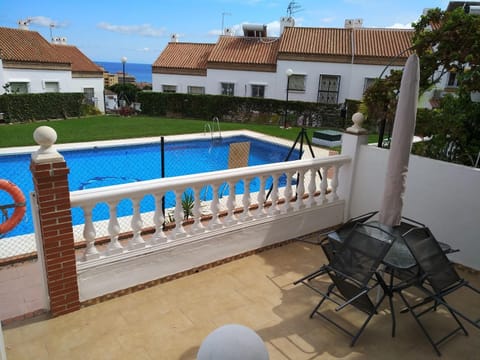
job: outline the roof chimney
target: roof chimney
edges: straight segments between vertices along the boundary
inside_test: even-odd
[[[287,17],[281,17],[280,20],[280,34],[282,34],[284,30],[285,27],[294,27],[295,25],[295,21],[293,17],[289,16]]]
[[[344,27],[347,29],[363,28],[363,19],[347,19],[346,18]]]
[[[18,28],[21,30],[29,30],[29,23],[32,21],[29,19],[25,19],[27,20],[19,20],[18,23]]]

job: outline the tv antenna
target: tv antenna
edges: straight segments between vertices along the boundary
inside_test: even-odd
[[[232,14],[228,12],[222,12],[222,18],[221,31],[221,35],[225,35],[224,20],[225,16],[231,16]]]
[[[301,5],[295,1],[290,1],[290,2],[287,7],[287,16],[290,17],[291,17],[296,13],[300,11],[301,11]]]
[[[52,42],[53,40],[53,32],[52,34],[53,29],[55,26],[55,24],[54,23],[50,23],[49,25],[50,33],[50,37]]]

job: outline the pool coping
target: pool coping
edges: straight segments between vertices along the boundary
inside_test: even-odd
[[[86,142],[74,143],[54,144],[54,148],[60,152],[64,150],[75,150],[95,147],[112,147],[126,145],[130,145],[154,143],[159,143],[162,136],[150,137],[109,140],[103,140]],[[289,147],[293,146],[293,141],[264,134],[244,129],[246,130],[237,130],[221,131],[221,138],[227,137],[246,136]],[[202,132],[204,133],[198,133],[174,135],[169,135],[163,136],[166,141],[183,141],[216,138],[220,136],[217,131],[213,134]],[[31,154],[38,150],[39,145],[33,145],[29,146],[0,148],[0,156],[4,155],[23,154]],[[329,150],[315,146],[311,146],[316,157],[329,156]],[[304,151],[305,158],[311,158],[309,151]]]

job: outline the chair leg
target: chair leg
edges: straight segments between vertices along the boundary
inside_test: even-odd
[[[405,304],[417,323],[420,327],[426,337],[434,349],[438,356],[441,356],[441,353],[438,348],[436,344],[428,333],[426,329],[415,313],[414,310],[402,293],[400,290],[399,294]]]
[[[394,308],[393,301],[393,297],[394,296],[390,295],[387,297],[389,298],[389,302],[391,314],[392,322],[392,338],[395,337],[396,329],[396,320]]]
[[[315,308],[314,308],[309,317],[312,318],[313,318],[314,314],[317,313],[318,309],[320,308],[323,303],[332,292],[335,286],[334,284],[330,284],[327,291],[326,296],[323,296],[323,297],[319,302]]]
[[[353,347],[363,331],[366,327],[369,322],[373,316],[373,315],[377,314],[377,311],[379,307],[383,301],[386,295],[384,292],[381,297],[376,304],[374,310],[371,312],[370,313],[365,321],[361,327],[358,331],[353,338],[351,343],[350,346]]]

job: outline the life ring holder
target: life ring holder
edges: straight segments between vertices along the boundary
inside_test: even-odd
[[[0,207],[2,211],[8,208],[14,207],[15,209],[11,217],[4,222],[0,224],[0,234],[4,234],[15,228],[22,219],[25,214],[26,210],[26,202],[25,197],[21,189],[11,182],[7,180],[0,179],[0,190],[6,191],[14,199],[14,204],[5,205]]]

